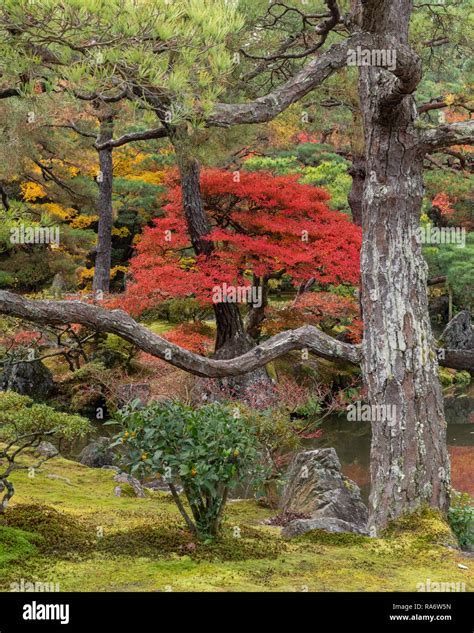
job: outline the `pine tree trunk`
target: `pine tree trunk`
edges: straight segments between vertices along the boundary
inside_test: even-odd
[[[363,369],[370,404],[385,407],[385,414],[394,406],[394,419],[372,419],[370,526],[383,527],[387,521],[424,504],[446,511],[449,503],[450,472],[442,394],[438,377],[438,367],[429,317],[426,281],[427,268],[417,237],[423,192],[422,169],[423,161],[414,124],[416,113],[411,95],[404,96],[398,105],[385,115],[379,107],[382,92],[386,87],[386,71],[375,68],[360,68],[360,98],[364,121],[366,172],[362,210],[363,244],[361,258],[362,282],[362,301],[364,318]],[[379,5],[372,2],[373,14],[364,27],[387,29],[395,41],[406,42],[410,10],[405,0],[396,1],[381,15]]]
[[[112,149],[103,149],[98,151],[99,157],[99,175],[97,181],[99,192],[97,203],[97,211],[99,218],[97,244],[93,284],[93,290],[108,293],[110,285],[113,216],[112,203],[113,174]],[[100,131],[98,139],[98,144],[104,143],[112,139],[113,133],[113,115],[109,113],[100,118]]]

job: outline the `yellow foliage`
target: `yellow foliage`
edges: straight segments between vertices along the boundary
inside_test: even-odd
[[[39,198],[45,197],[47,194],[44,188],[40,184],[29,181],[21,183],[21,190],[24,201],[30,202],[35,200]]]
[[[288,109],[273,120],[267,124],[271,134],[271,142],[277,146],[284,146],[290,143],[293,137],[300,132],[303,131],[301,121],[301,108],[293,106]]]
[[[196,261],[195,258],[191,257],[183,257],[180,262],[180,268],[184,270],[194,270]]]
[[[125,147],[114,152],[113,157],[114,176],[125,177],[137,170],[143,161],[147,159],[147,154],[140,152],[136,153],[130,148]]]
[[[142,171],[141,173],[128,175],[126,178],[128,180],[139,181],[144,182],[155,185],[161,185],[164,180],[164,172],[160,171],[152,172],[154,171]]]
[[[452,105],[455,101],[455,95],[451,93],[446,96],[445,101],[448,106]]]
[[[112,235],[119,237],[127,237],[130,233],[129,229],[127,227],[123,227],[119,228],[113,227],[112,230]]]
[[[55,203],[46,203],[42,204],[38,204],[32,205],[36,208],[46,212],[54,216],[59,218],[64,221],[68,221],[72,219],[78,213],[75,209],[71,208],[62,208],[59,204]]]
[[[99,217],[98,215],[92,215],[88,216],[84,215],[80,215],[75,217],[71,223],[71,228],[84,229],[89,228],[94,222],[98,221]]]
[[[110,277],[113,278],[120,272],[127,273],[128,268],[126,266],[118,265],[116,266],[111,268],[110,273]]]
[[[86,268],[88,269],[83,269],[81,270],[79,275],[81,280],[84,281],[88,281],[93,279],[94,275],[94,268]]]

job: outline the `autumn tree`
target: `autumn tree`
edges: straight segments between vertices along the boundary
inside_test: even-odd
[[[172,177],[165,199],[169,202],[162,208],[166,215],[153,221],[154,226],[146,229],[137,246],[137,256],[132,259],[130,271],[134,281],[129,287],[125,305],[135,314],[165,298],[194,296],[203,303],[232,302],[246,302],[249,308],[246,321],[246,331],[253,339],[258,339],[267,304],[270,285],[284,276],[289,277],[296,288],[312,279],[322,284],[357,283],[359,274],[360,231],[342,214],[327,208],[328,193],[315,187],[299,184],[295,176],[274,177],[266,173],[228,172],[221,170],[206,170],[201,173],[200,187],[205,212],[211,223],[207,239],[214,245],[210,256],[196,254],[193,250],[183,211],[182,190]],[[225,333],[220,331],[218,322],[216,350],[225,344]],[[241,298],[235,294],[240,287]]]

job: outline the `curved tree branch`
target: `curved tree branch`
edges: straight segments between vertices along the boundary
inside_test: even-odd
[[[356,33],[341,43],[332,46],[325,52],[309,63],[287,81],[266,95],[249,102],[238,104],[229,104],[219,103],[215,104],[213,112],[207,120],[207,125],[214,126],[226,127],[236,124],[245,124],[266,122],[272,119],[288,107],[303,97],[320,84],[338,69],[344,67],[347,62],[348,51],[359,46],[369,47],[374,43],[371,35],[367,33]]]
[[[453,145],[474,144],[474,120],[471,120],[439,126],[433,129],[421,132],[419,136],[419,143],[420,147],[423,151],[428,152],[441,148],[448,147]]]
[[[112,139],[104,143],[95,143],[95,149],[100,150],[110,149],[122,146],[128,143],[136,141],[163,138],[168,136],[168,132],[163,126],[158,128],[149,129],[142,132],[130,133],[124,135],[116,139]]]
[[[56,325],[62,325],[76,323],[89,327],[99,332],[112,333],[134,344],[142,350],[194,375],[213,378],[239,375],[255,370],[293,350],[306,349],[316,355],[331,360],[347,361],[356,365],[361,362],[361,346],[348,344],[337,340],[314,327],[309,325],[275,335],[243,355],[227,360],[217,360],[198,355],[182,348],[153,333],[138,323],[123,310],[110,310],[78,301],[29,300],[19,295],[5,291],[0,291],[0,313],[38,323]],[[440,356],[439,363],[444,366],[474,372],[474,350],[451,350],[445,349]]]
[[[154,334],[135,320],[122,310],[110,310],[78,301],[62,301],[30,300],[16,294],[0,290],[0,313],[44,324],[63,324],[77,323],[94,329],[100,332],[113,333],[134,344],[144,351],[164,360],[177,367],[196,375],[207,377],[235,376],[252,371],[293,350],[305,349],[319,356],[330,359],[339,359],[357,364],[360,360],[360,347],[339,341],[325,334],[313,326],[307,326],[276,335],[241,356],[228,360],[217,360],[204,357],[184,349]]]

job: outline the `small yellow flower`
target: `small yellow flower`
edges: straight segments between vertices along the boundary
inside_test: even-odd
[[[194,477],[197,475],[197,470],[193,467],[191,470],[191,476]]]
[[[141,456],[141,460],[144,461],[148,458],[148,455],[145,451]]]
[[[238,457],[239,453],[240,454],[238,449],[235,449],[233,453],[234,457]]]

